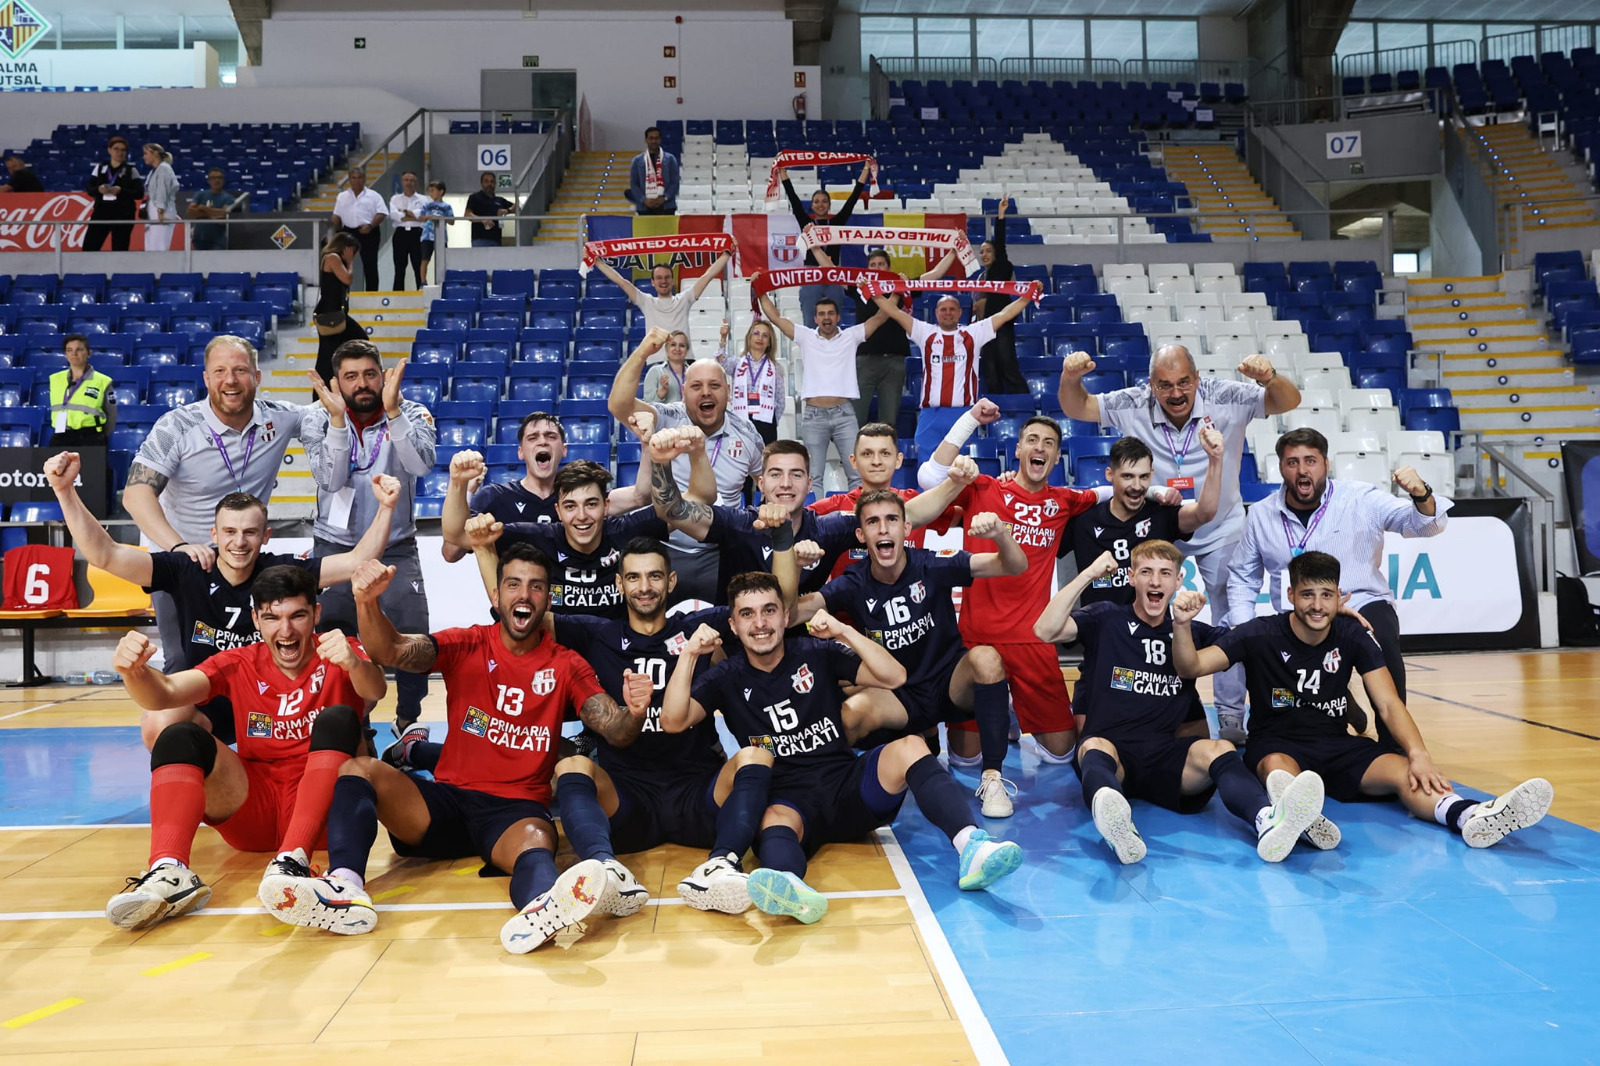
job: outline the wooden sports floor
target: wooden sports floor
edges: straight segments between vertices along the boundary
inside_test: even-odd
[[[1578,1013],[1600,990],[1594,910],[1600,895],[1600,652],[1433,655],[1410,660],[1411,705],[1437,762],[1459,783],[1490,794],[1537,773],[1556,784],[1555,819],[1482,853],[1381,803],[1341,808],[1346,845],[1265,869],[1217,803],[1190,820],[1134,805],[1152,852],[1140,867],[1120,868],[1089,825],[1072,770],[1019,756],[1007,772],[1021,787],[1016,818],[989,827],[1024,843],[1028,865],[983,899],[954,891],[954,853],[908,804],[895,836],[822,850],[807,879],[833,899],[819,925],[699,913],[679,904],[673,886],[702,856],[674,846],[623,859],[658,899],[634,918],[591,921],[587,935],[519,958],[502,953],[496,933],[509,912],[505,880],[479,878],[476,860],[444,865],[397,859],[380,840],[368,886],[382,914],[374,935],[346,938],[282,925],[258,909],[253,893],[268,856],[236,854],[203,828],[193,865],[216,891],[206,910],[137,935],[116,931],[102,918],[105,900],[144,865],[147,763],[120,687],[0,690],[0,1059],[29,1062],[244,1062],[337,1055],[340,1062],[567,1061],[595,1066],[755,1059],[779,1063],[1136,1062],[1167,1051],[1193,1061],[1390,1062],[1379,1036],[1391,1034],[1397,1062],[1435,1050],[1444,1061],[1578,1061],[1600,1054],[1600,1027]],[[1396,886],[1457,885],[1474,907],[1537,902],[1538,931],[1568,944],[1547,975],[1507,947],[1464,945],[1437,933],[1450,919],[1428,908],[1452,892]],[[1211,909],[1274,933],[1260,946],[1237,941],[1238,964],[1253,974],[1250,951],[1287,952],[1304,984],[1199,993],[1222,945],[1199,922]],[[1394,966],[1422,969],[1406,1014],[1388,1022],[1325,1017],[1325,1012],[1385,1009],[1384,957],[1340,957],[1346,920],[1396,939]],[[1485,1038],[1450,1022],[1460,1005],[1486,991],[1511,999],[1515,1017]],[[1162,1000],[1149,966],[1189,975]],[[437,680],[423,719],[443,717]],[[1321,930],[1315,952],[1306,951],[1306,928]],[[1437,972],[1426,957],[1437,939]]]

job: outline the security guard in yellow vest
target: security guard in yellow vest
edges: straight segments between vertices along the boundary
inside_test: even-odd
[[[115,421],[115,399],[112,380],[106,374],[91,369],[89,344],[83,334],[68,334],[63,341],[63,350],[70,367],[50,376],[51,445],[103,445],[107,442]]]

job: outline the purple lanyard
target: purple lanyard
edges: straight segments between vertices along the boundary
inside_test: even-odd
[[[364,464],[358,464],[358,449],[361,430],[360,426],[355,426],[352,435],[350,461],[355,472],[364,472],[372,468],[383,445],[388,437],[387,421],[378,424],[374,444]]]
[[[69,404],[76,392],[88,382],[93,371],[91,370],[86,370],[85,374],[80,378],[75,381],[72,380],[69,372],[69,379],[65,393],[61,404],[65,405]]]
[[[714,469],[720,457],[726,438],[726,433],[717,437],[715,441],[715,446],[710,455],[710,464]]]
[[[1192,414],[1183,436],[1181,450],[1174,444],[1173,435],[1168,423],[1164,421],[1161,425],[1164,434],[1170,451],[1173,455],[1177,476],[1183,476],[1182,467],[1185,458],[1192,445],[1194,437],[1198,424],[1198,419]]]
[[[1305,552],[1307,543],[1324,515],[1331,501],[1333,486],[1331,480],[1326,486],[1322,502],[1306,524],[1304,533],[1297,545],[1294,538],[1293,525],[1289,516],[1279,513],[1282,522],[1292,557],[1298,558]]]
[[[747,404],[750,397],[758,395],[757,385],[759,381],[767,373],[767,357],[763,357],[760,363],[760,371],[756,370],[757,362],[745,356]]]
[[[207,431],[212,438],[219,452],[230,477],[240,492],[244,491],[243,483],[228,454],[226,444],[222,437],[208,426]],[[256,437],[257,427],[253,425],[245,436],[245,446],[244,453],[241,463],[241,468],[247,470]]]
[[[671,368],[670,362],[663,365],[667,373],[671,375],[678,387],[680,399],[682,397],[686,374],[680,374]]]

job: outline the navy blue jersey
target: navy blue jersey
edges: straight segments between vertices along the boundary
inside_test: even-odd
[[[728,581],[736,574],[751,571],[771,572],[771,540],[769,531],[755,529],[753,525],[758,516],[758,509],[715,506],[705,543],[721,545],[720,588],[726,589]],[[821,589],[840,554],[858,544],[856,536],[857,521],[853,511],[819,516],[808,509],[803,509],[800,528],[795,537],[796,542],[812,540],[821,547],[823,554],[819,561],[801,571],[799,592],[803,595]]]
[[[719,630],[727,647],[735,642],[727,624],[728,608],[714,608],[667,618],[665,627],[655,634],[640,634],[631,627],[627,618],[603,619],[573,615],[555,616],[555,640],[579,653],[594,669],[600,683],[619,705],[626,706],[622,684],[625,669],[651,677],[655,692],[639,737],[629,746],[617,748],[601,739],[596,759],[607,771],[653,772],[659,775],[698,774],[719,768],[724,759],[713,722],[709,718],[681,734],[664,733],[659,722],[662,694],[681,648],[703,622]]]
[[[806,637],[785,639],[784,657],[770,673],[753,667],[740,651],[696,677],[691,695],[708,713],[720,711],[730,732],[740,744],[764,748],[775,757],[773,789],[805,780],[817,770],[850,762],[856,757],[845,736],[842,719],[843,693],[839,685],[856,683],[861,660],[843,644]]]
[[[1172,656],[1172,624],[1169,616],[1154,628],[1139,618],[1132,606],[1102,601],[1072,612],[1084,653],[1074,710],[1086,716],[1083,736],[1172,735],[1182,725],[1197,699],[1194,682],[1178,677]],[[1197,648],[1212,645],[1217,629],[1196,621],[1190,627]]]
[[[1214,644],[1228,655],[1229,663],[1244,663],[1250,707],[1250,734],[1304,740],[1351,735],[1345,720],[1352,707],[1349,689],[1352,673],[1365,674],[1386,665],[1377,639],[1356,620],[1336,615],[1329,635],[1318,645],[1306,645],[1291,631],[1292,611],[1275,615],[1258,617],[1222,633]]]
[[[914,689],[943,682],[965,653],[952,600],[952,589],[972,584],[971,555],[965,551],[906,548],[907,561],[897,581],[889,585],[873,578],[870,560],[851,565],[843,575],[823,587],[821,592],[829,612],[849,615],[863,633],[890,652],[907,670],[907,687]]]
[[[522,541],[534,544],[555,562],[555,570],[550,576],[549,611],[558,614],[574,614],[608,618],[623,618],[627,612],[617,580],[617,566],[623,548],[636,536],[648,536],[663,540],[668,534],[666,524],[656,516],[653,508],[641,508],[627,514],[603,519],[601,535],[593,552],[579,552],[569,544],[564,526],[557,524],[516,523],[507,525],[500,540],[501,545]]]
[[[556,496],[540,497],[527,490],[519,480],[484,485],[470,498],[469,505],[473,513],[489,513],[502,523],[531,523],[550,524],[558,522],[556,511]]]
[[[1117,518],[1108,499],[1072,519],[1060,544],[1060,555],[1071,553],[1080,572],[1106,552],[1110,552],[1120,567],[1114,574],[1096,579],[1080,596],[1080,605],[1102,602],[1132,604],[1134,595],[1128,581],[1130,577],[1128,562],[1131,550],[1144,541],[1156,539],[1174,542],[1187,539],[1191,535],[1181,531],[1179,523],[1180,506],[1165,505],[1147,497],[1143,507],[1126,521]]]
[[[173,596],[185,642],[180,654],[187,667],[194,668],[218,652],[255,643],[261,640],[252,616],[251,588],[256,576],[271,566],[288,565],[307,569],[320,585],[321,558],[301,558],[292,555],[260,553],[250,574],[238,585],[231,585],[218,566],[207,571],[183,552],[155,552],[151,554],[152,579],[145,591],[163,591]]]

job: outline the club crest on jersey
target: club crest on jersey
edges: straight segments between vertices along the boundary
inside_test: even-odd
[[[258,686],[258,694],[264,694],[269,688],[268,683],[258,680],[257,684]]]
[[[1060,507],[1056,500],[1052,498],[1046,500],[1042,506],[1044,514],[1051,517],[1055,516],[1059,511]]]
[[[530,684],[530,689],[534,694],[543,696],[554,692],[556,685],[555,671],[551,667],[539,671],[535,674]]]
[[[489,717],[488,713],[474,706],[469,706],[462,724],[463,731],[479,737],[485,737],[489,727]]]
[[[1135,525],[1135,536],[1142,538],[1149,538],[1152,523],[1152,519],[1146,519],[1139,522]]]
[[[922,581],[917,581],[910,586],[909,593],[912,602],[920,604],[926,600],[927,594],[926,587]]]
[[[811,691],[815,682],[815,677],[807,664],[802,664],[791,677],[792,686],[796,692],[803,694]]]
[[[673,656],[679,656],[689,640],[686,635],[681,632],[674,635],[666,641],[666,647],[669,654]]]
[[[319,693],[325,680],[326,674],[326,663],[318,666],[311,678],[310,682],[309,693],[314,696]]]
[[[734,438],[731,454],[734,458],[738,458],[742,456],[744,449],[744,442],[742,438]]]
[[[247,724],[247,736],[254,738],[270,738],[272,734],[272,718],[269,714],[257,712],[249,712]]]
[[[1339,669],[1341,661],[1341,652],[1336,648],[1326,654],[1322,662],[1322,667],[1325,672],[1332,673],[1336,673]]]

